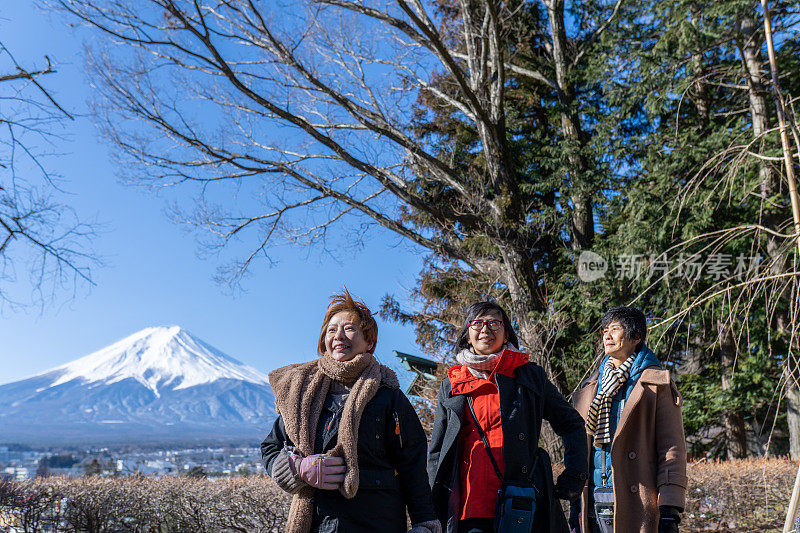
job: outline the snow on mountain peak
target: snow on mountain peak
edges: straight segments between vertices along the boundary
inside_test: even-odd
[[[58,377],[49,387],[55,386],[78,379],[91,383],[98,382],[109,384],[131,378],[136,380],[159,396],[159,389],[166,387],[174,390],[183,389],[224,379],[233,379],[264,385],[268,376],[236,360],[200,340],[178,326],[161,326],[146,328],[96,352],[51,370],[45,373],[57,373]]]

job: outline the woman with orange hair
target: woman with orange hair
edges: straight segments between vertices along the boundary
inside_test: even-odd
[[[413,533],[440,533],[440,526],[434,515],[426,473],[426,438],[414,409],[400,389],[394,372],[377,361],[373,354],[377,341],[377,324],[368,308],[361,302],[355,301],[346,290],[334,296],[324,318],[318,342],[318,358],[310,362],[288,365],[269,374],[279,414],[270,433],[261,445],[263,462],[268,473],[283,490],[294,494],[286,529],[292,533],[364,532],[401,533],[406,531],[406,510],[411,520]]]

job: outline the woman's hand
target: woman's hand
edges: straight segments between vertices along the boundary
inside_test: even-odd
[[[298,477],[310,486],[324,490],[335,490],[339,488],[345,477],[346,468],[343,457],[330,456],[323,454],[317,454],[306,457],[301,457],[297,455],[290,456],[293,465],[293,469]]]
[[[411,529],[406,533],[441,533],[442,530],[440,522],[437,520],[433,520],[424,522],[412,525],[412,529]]]
[[[581,510],[581,504],[579,500],[570,501],[570,512],[569,516],[568,523],[570,529],[570,533],[581,533],[581,525],[582,521]]]
[[[664,506],[659,506],[660,516],[659,525],[658,529],[659,533],[678,533],[678,526],[681,520],[680,515],[682,509],[672,506],[662,505]]]
[[[557,498],[564,500],[573,501],[580,497],[586,483],[587,475],[581,471],[577,473],[569,469],[565,469],[555,482],[554,493]]]

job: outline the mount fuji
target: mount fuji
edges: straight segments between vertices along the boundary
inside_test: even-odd
[[[257,442],[266,434],[269,425],[276,416],[274,399],[265,374],[230,357],[177,326],[147,328],[89,355],[24,380],[0,385],[0,442],[63,444],[77,444]]]

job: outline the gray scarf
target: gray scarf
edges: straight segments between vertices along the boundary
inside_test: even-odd
[[[504,350],[517,348],[510,343],[505,343],[499,352],[491,354],[483,355],[476,354],[469,348],[464,349],[456,355],[457,362],[466,366],[473,376],[488,379],[490,373],[496,366]]]

